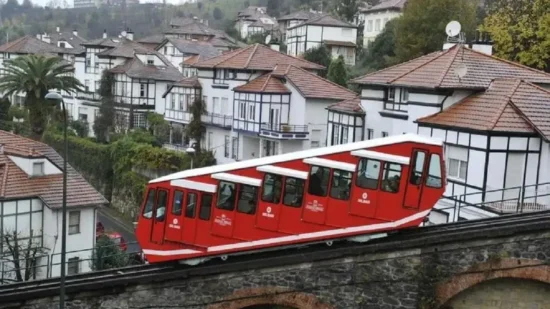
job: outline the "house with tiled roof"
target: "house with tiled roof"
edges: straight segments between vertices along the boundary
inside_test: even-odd
[[[259,33],[270,32],[278,30],[278,23],[276,19],[268,15],[266,7],[249,6],[245,9],[239,12],[236,19],[235,28],[240,34],[241,38],[246,38],[250,35],[253,35]]]
[[[217,161],[223,163],[286,152],[324,145],[326,132],[326,107],[339,101],[355,97],[354,93],[317,76],[317,72],[325,67],[287,55],[260,44],[257,44],[212,58],[197,61],[191,65],[199,71],[197,77],[202,89],[202,99],[206,104],[207,114],[201,118],[206,130],[201,145],[206,149],[214,151]],[[186,92],[166,93],[166,105],[185,108],[190,100],[185,97],[194,93],[193,86],[187,86]],[[181,115],[180,120],[169,119],[179,132],[191,120],[189,111],[185,114],[170,111],[170,115],[175,114]],[[191,58],[186,61],[195,60]]]
[[[215,47],[221,52],[238,49],[243,45],[223,31],[211,28],[208,25],[207,20],[200,20],[196,18],[179,18],[171,20],[171,28],[164,30],[164,37],[190,41],[193,42],[208,42]]]
[[[287,28],[286,42],[287,48],[287,54],[294,56],[301,56],[306,51],[310,49],[315,48],[323,44],[327,46],[333,58],[337,58],[343,55],[346,65],[355,65],[355,61],[357,37],[357,26],[341,20],[327,14],[323,14]]]
[[[277,19],[279,26],[279,30],[281,34],[281,41],[286,43],[286,35],[287,29],[313,18],[317,17],[322,14],[309,9],[309,11],[303,10],[299,10],[301,11],[296,11],[280,17]]]
[[[407,2],[407,0],[384,0],[373,6],[362,8],[357,16],[357,22],[364,22],[364,35],[363,44],[367,48],[384,29],[387,22],[397,17],[401,16]]]
[[[327,107],[328,112],[327,127],[327,136],[326,145],[330,146],[356,142],[365,140],[365,118],[366,114],[361,105],[361,96],[355,96],[355,97],[338,102]]]
[[[197,70],[188,66],[185,66],[185,61],[197,56],[200,58],[205,59],[212,58],[221,55],[221,51],[217,48],[209,41],[193,41],[185,39],[168,37],[164,39],[162,43],[158,45],[155,49],[172,63],[172,65],[178,68],[183,73],[184,77],[189,77],[197,75]]]
[[[456,45],[448,49],[432,53],[358,78],[352,81],[361,87],[361,106],[366,113],[365,121],[368,138],[409,133],[416,133],[442,139],[445,143],[445,158],[447,166],[448,182],[445,197],[436,206],[430,219],[441,222],[496,216],[502,213],[520,211],[530,211],[547,208],[550,203],[543,198],[533,197],[546,189],[548,145],[545,133],[547,109],[550,105],[550,74],[492,56],[477,50],[488,50],[472,44],[472,48],[462,45]]]
[[[48,145],[4,131],[0,131],[0,207],[1,237],[4,241],[4,233],[18,233],[19,241],[27,244],[30,240],[39,250],[32,260],[37,265],[36,279],[58,276],[60,272],[61,232],[63,185],[63,158]],[[107,204],[107,200],[98,192],[75,170],[69,164],[67,174],[67,270],[69,275],[91,271],[89,260],[95,245],[96,215],[98,208]],[[15,276],[12,256],[5,243],[0,248],[0,267],[2,267],[4,280]]]

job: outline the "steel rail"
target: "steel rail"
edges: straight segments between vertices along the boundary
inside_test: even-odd
[[[66,277],[66,291],[72,293],[132,284],[161,282],[172,279],[209,275],[242,270],[248,270],[254,267],[275,267],[307,262],[327,260],[362,254],[395,250],[402,250],[421,247],[425,248],[438,245],[463,241],[472,241],[477,239],[505,237],[528,232],[550,231],[550,211],[517,215],[508,215],[500,217],[407,229],[391,234],[387,237],[373,240],[366,243],[338,242],[331,247],[315,245],[289,249],[244,255],[224,262],[215,260],[196,266],[161,264],[142,265],[81,274]],[[30,281],[0,286],[0,302],[19,301],[57,295],[59,291],[59,278],[49,278],[49,279]]]

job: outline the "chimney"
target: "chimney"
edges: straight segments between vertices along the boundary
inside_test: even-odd
[[[56,32],[59,33],[60,32],[60,28],[58,27],[56,27]]]
[[[129,30],[127,32],[127,39],[132,40],[132,42],[134,38],[134,34],[133,31]]]
[[[126,29],[125,31],[124,29],[121,33],[121,37],[124,37],[124,39],[127,35]]]
[[[103,36],[104,39],[108,38],[107,37],[106,29],[104,29]]]
[[[74,36],[78,36],[78,32],[75,28],[73,31],[73,34]]]
[[[476,37],[471,46],[472,49],[479,52],[484,53],[488,55],[492,55],[493,47],[493,43],[490,37],[489,33],[476,30]]]
[[[42,37],[42,41],[43,41],[49,44],[51,43],[50,37],[46,34],[45,33]]]

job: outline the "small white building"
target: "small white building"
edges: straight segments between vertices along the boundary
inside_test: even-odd
[[[302,10],[295,12],[291,13],[278,18],[279,30],[281,33],[281,41],[286,43],[286,34],[288,29],[306,21],[313,18],[320,16],[322,14],[314,11],[306,11]]]
[[[236,30],[240,33],[241,38],[246,38],[250,35],[261,33],[268,31],[273,31],[278,30],[278,24],[276,19],[268,15],[266,7],[261,7],[249,6],[244,10],[239,12],[237,17],[235,26]]]
[[[173,38],[195,42],[207,42],[216,48],[221,52],[225,52],[243,47],[244,44],[231,37],[223,31],[209,27],[207,21],[200,20],[195,18],[194,19],[188,18],[180,18],[171,20],[171,28],[164,30],[164,38]],[[158,37],[149,37],[143,40],[144,44],[152,45],[155,40],[158,40]]]
[[[361,100],[360,96],[356,96],[356,97],[336,103],[328,107],[327,134],[326,145],[330,146],[356,142],[365,140],[365,112],[361,105]],[[371,135],[368,139],[372,139]]]
[[[373,42],[378,35],[383,31],[387,22],[401,15],[404,8],[408,0],[382,0],[380,3],[369,8],[362,9],[358,15],[359,21],[364,21],[364,37],[363,42],[364,46],[368,48],[369,44]]]
[[[321,15],[294,26],[287,29],[286,43],[287,47],[287,54],[298,57],[308,50],[319,46],[324,43],[328,48],[333,58],[337,58],[343,55],[346,65],[355,65],[357,34],[357,26],[351,24],[337,19],[329,15]]]
[[[49,146],[5,131],[0,131],[0,231],[0,270],[3,281],[14,279],[16,275],[13,262],[14,254],[9,251],[10,245],[14,245],[14,241],[6,242],[4,235],[16,233],[19,240],[18,245],[24,249],[29,248],[28,243],[32,243],[30,247],[37,249],[32,261],[36,266],[33,275],[29,274],[30,279],[37,279],[60,276],[60,268],[62,204],[63,158]],[[96,237],[96,210],[103,205],[107,204],[107,200],[90,185],[84,179],[79,173],[69,166],[67,186],[67,275],[90,271],[90,260]],[[25,277],[25,272],[33,269],[29,267],[22,270],[21,275]],[[20,264],[25,265],[24,258]]]
[[[279,66],[285,64],[315,72],[324,68],[319,65],[283,54],[261,44],[257,44],[213,58],[197,61],[193,66],[198,72],[198,80],[202,88],[202,98],[207,107],[207,114],[202,117],[202,121],[206,128],[206,133],[201,143],[203,148],[214,151],[218,163],[226,163],[261,156],[260,152],[266,153],[267,142],[262,142],[264,148],[260,149],[259,126],[257,133],[250,133],[250,138],[246,137],[243,130],[238,130],[234,125],[240,125],[235,116],[241,115],[237,109],[240,104],[240,96],[236,98],[234,89],[249,83],[263,75],[271,73]],[[260,123],[260,106],[255,112],[254,121]],[[179,102],[168,94],[165,98]],[[277,118],[283,117],[279,111]],[[287,123],[288,119],[284,119],[281,123]],[[268,116],[264,117],[262,121],[267,121]],[[280,94],[277,102],[281,103]],[[268,108],[263,109],[269,114]],[[314,74],[310,75],[318,77]]]
[[[184,69],[184,62],[194,56],[198,56],[204,59],[212,58],[221,54],[222,52],[215,47],[210,41],[194,41],[185,39],[168,37],[168,38],[164,39],[162,43],[158,45],[155,49],[166,58],[170,61],[173,66],[177,68],[183,73]]]
[[[492,189],[504,196],[511,194],[507,189],[517,186],[540,184],[546,182],[545,177],[535,176],[536,172],[527,172],[526,166],[539,170],[532,165],[538,160],[531,157],[537,151],[544,160],[544,138],[540,129],[542,123],[532,123],[530,129],[525,127],[524,122],[536,116],[531,114],[518,118],[507,106],[518,108],[516,100],[531,98],[533,108],[549,104],[545,89],[550,89],[550,74],[488,55],[491,47],[478,42],[470,48],[463,45],[456,45],[446,50],[438,51],[386,69],[363,76],[351,81],[361,86],[361,106],[365,113],[365,138],[381,137],[406,133],[415,133],[442,138],[446,143],[446,156],[448,179],[446,199],[441,200],[432,214],[433,222],[452,221],[493,216],[500,212],[494,209],[506,209],[510,204],[501,203],[506,199],[493,200]],[[513,126],[502,131],[487,127],[474,129],[474,124],[482,121],[489,124],[498,122],[495,117],[502,117],[503,122],[517,123],[518,127]],[[469,114],[463,119],[444,117],[459,107],[469,108]],[[500,79],[518,79],[524,82],[519,86],[503,83]],[[454,203],[463,198],[469,199],[467,203]],[[506,162],[511,162],[516,170],[509,169]],[[537,109],[537,113],[543,115],[543,109]],[[438,113],[442,114],[434,118],[429,117]],[[521,115],[526,107],[519,108]],[[533,209],[540,206],[523,207]],[[540,175],[547,173],[543,168]],[[484,203],[494,203],[489,207]],[[513,104],[506,103],[511,99]],[[486,102],[492,103],[489,108]],[[512,152],[516,154],[505,155]]]

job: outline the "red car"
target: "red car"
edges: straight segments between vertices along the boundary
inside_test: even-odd
[[[125,252],[127,249],[127,244],[125,239],[124,238],[120,233],[116,232],[111,232],[105,233],[105,229],[102,223],[101,222],[97,222],[96,227],[96,239],[101,235],[106,235],[116,244],[120,246],[121,250]]]

